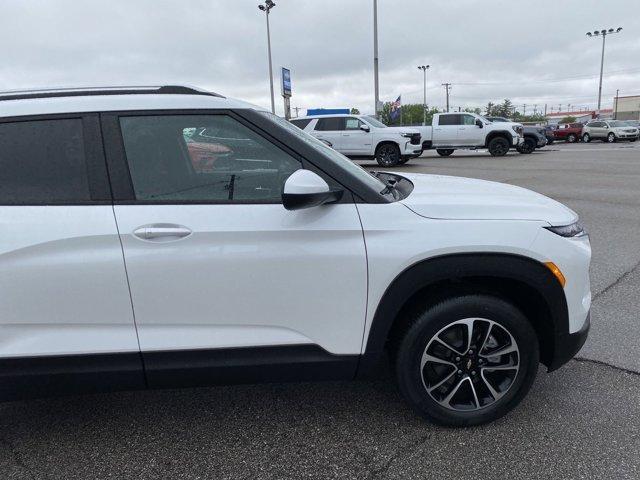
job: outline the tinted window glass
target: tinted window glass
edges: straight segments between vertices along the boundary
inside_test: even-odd
[[[439,118],[439,125],[460,125],[460,115],[456,114],[450,114],[448,115],[440,115]]]
[[[320,131],[335,131],[344,130],[345,119],[342,117],[328,117],[326,118],[320,118],[315,126],[315,130]]]
[[[85,160],[82,119],[61,119],[18,122],[12,123],[0,123],[0,204],[47,204],[85,202],[90,200],[90,195]]]
[[[290,122],[301,129],[303,129],[310,123],[312,119],[294,119]]]
[[[353,117],[349,117],[345,119],[345,129],[348,130],[359,130],[360,126],[363,123],[358,119]]]
[[[172,115],[159,116],[122,117],[120,121],[127,159],[130,168],[135,194],[138,200],[166,202],[179,201],[202,202],[262,202],[267,203],[280,202],[283,184],[287,177],[301,166],[300,162],[231,117],[224,115]]]

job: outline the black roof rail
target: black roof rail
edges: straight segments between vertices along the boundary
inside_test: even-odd
[[[171,94],[212,96],[222,98],[226,98],[219,94],[187,86],[173,85],[166,85],[164,86],[153,86],[111,87],[81,88],[67,88],[17,91],[0,92],[0,101],[5,100],[33,99],[46,98],[86,96],[120,95],[143,94]]]

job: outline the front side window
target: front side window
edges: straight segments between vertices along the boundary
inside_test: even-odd
[[[461,115],[462,119],[462,124],[465,125],[475,125],[475,117],[474,117],[471,115]]]
[[[359,119],[352,117],[347,117],[345,123],[345,129],[348,130],[359,130],[362,123]]]
[[[0,204],[65,204],[82,203],[91,200],[86,165],[82,123],[82,119],[57,119],[4,123],[0,123]]]
[[[125,150],[135,194],[137,200],[164,202],[240,203],[244,202],[261,203],[280,203],[283,184],[289,175],[302,167],[300,162],[261,136],[228,115],[154,115],[121,117],[120,121]]]

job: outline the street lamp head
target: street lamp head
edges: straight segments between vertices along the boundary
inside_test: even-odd
[[[616,29],[616,33],[618,33],[624,29],[621,27],[619,27]]]
[[[607,31],[608,30],[605,29],[601,30],[601,34],[604,35],[608,34],[607,33]]]
[[[272,8],[276,5],[272,0],[266,0],[265,3],[267,7],[267,8],[271,9]]]
[[[258,7],[261,11],[265,11],[266,9],[264,5],[258,5]]]
[[[595,36],[599,36],[600,32],[598,31],[594,31],[593,34]]]
[[[592,37],[592,33],[591,32],[587,32],[586,34],[588,37]]]
[[[608,33],[613,33],[614,31],[613,27],[612,29],[611,27],[608,31]]]

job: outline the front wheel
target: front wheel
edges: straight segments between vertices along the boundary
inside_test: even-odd
[[[577,138],[575,134],[570,134],[569,136],[568,134],[567,141],[570,143],[575,143],[577,140]]]
[[[591,141],[591,137],[590,134],[586,133],[584,133],[582,137],[583,142],[588,143]]]
[[[610,143],[614,143],[616,140],[615,134],[612,132],[610,132],[607,136],[607,142]]]
[[[397,345],[395,368],[401,392],[414,409],[429,421],[443,425],[462,427],[486,423],[501,417],[517,406],[530,389],[537,371],[539,360],[539,348],[536,333],[523,313],[511,304],[499,298],[483,295],[468,295],[451,299],[417,312],[404,336]]]
[[[498,156],[496,157],[504,156],[508,153],[510,146],[509,142],[505,138],[501,137],[494,137],[489,143],[488,147],[489,153],[493,156]]]
[[[520,153],[525,154],[532,154],[535,149],[536,145],[534,140],[530,138],[525,138],[524,142],[517,147],[517,149]]]
[[[454,152],[454,149],[438,149],[436,150],[439,155],[444,157],[449,156]]]
[[[395,166],[399,164],[401,159],[400,150],[398,146],[394,144],[390,143],[386,143],[379,146],[376,150],[375,158],[378,164],[383,167],[391,167]]]

